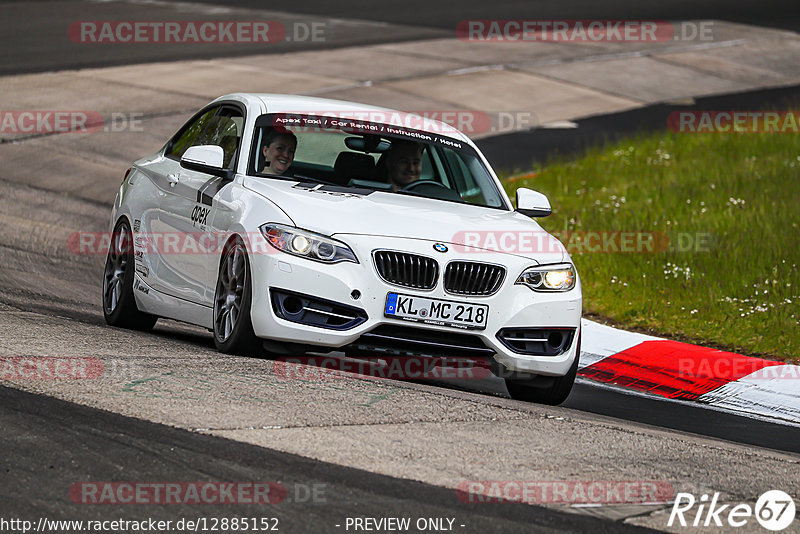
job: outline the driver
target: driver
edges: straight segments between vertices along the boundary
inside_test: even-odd
[[[387,177],[393,191],[397,191],[420,179],[421,167],[422,147],[417,143],[412,141],[398,140],[394,140],[390,148],[386,153],[386,161]]]

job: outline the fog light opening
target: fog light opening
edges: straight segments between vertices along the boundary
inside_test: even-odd
[[[289,314],[296,314],[303,310],[303,306],[302,301],[298,298],[294,296],[287,296],[283,301],[282,306],[285,312]]]
[[[555,348],[560,348],[563,341],[563,335],[559,332],[551,332],[548,337],[548,344]]]

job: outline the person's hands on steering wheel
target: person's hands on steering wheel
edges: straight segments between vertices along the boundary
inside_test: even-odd
[[[409,192],[431,198],[463,202],[463,200],[457,192],[438,182],[433,180],[418,180],[408,184],[399,190]]]
[[[434,188],[438,188],[450,190],[447,187],[440,183],[433,180],[416,180],[404,186],[401,190],[406,191],[413,191],[419,188],[427,188],[427,186],[434,186]]]

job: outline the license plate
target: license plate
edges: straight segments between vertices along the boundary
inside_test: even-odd
[[[489,307],[483,304],[473,304],[392,293],[388,293],[385,308],[385,316],[416,322],[454,327],[464,329],[485,329],[488,315]]]

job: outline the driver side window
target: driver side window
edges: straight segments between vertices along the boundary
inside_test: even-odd
[[[201,145],[198,141],[217,112],[220,108],[216,107],[205,112],[194,118],[183,127],[170,142],[170,145],[167,150],[166,155],[171,158],[180,160],[183,154],[189,147]]]
[[[243,129],[243,115],[236,107],[219,106],[210,109],[196,117],[184,126],[172,140],[166,153],[168,157],[179,160],[187,149],[192,146],[209,145],[216,145],[222,147],[224,152],[223,165],[226,169],[231,167],[239,148]]]

